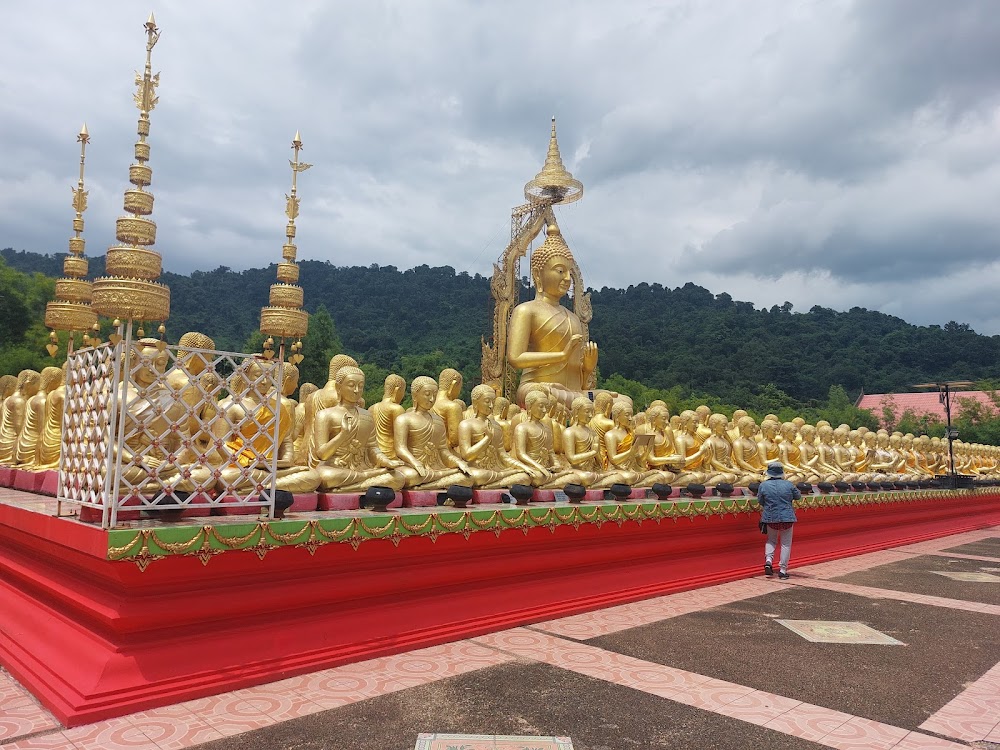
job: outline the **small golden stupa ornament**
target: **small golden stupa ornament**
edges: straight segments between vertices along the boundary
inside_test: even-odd
[[[92,296],[92,284],[84,278],[88,272],[88,262],[84,255],[85,241],[82,235],[84,228],[83,214],[87,208],[87,192],[84,187],[85,151],[90,138],[85,122],[76,140],[81,144],[79,177],[77,187],[72,190],[73,198],[72,205],[76,212],[73,222],[74,236],[69,239],[69,253],[64,260],[64,277],[55,282],[55,300],[46,304],[45,325],[51,329],[50,342],[45,348],[53,358],[58,348],[55,330],[70,331],[69,351],[72,352],[74,332],[80,331],[86,334],[97,321],[97,315],[91,306]]]
[[[529,203],[567,204],[580,199],[583,194],[583,184],[564,168],[558,145],[556,130],[556,120],[553,115],[552,120],[550,140],[547,155],[542,170],[524,186],[524,194]]]
[[[297,195],[297,175],[313,165],[299,161],[299,153],[302,148],[302,141],[297,130],[293,140],[294,159],[289,161],[292,171],[292,185],[290,195],[286,195],[286,214],[288,221],[286,228],[286,241],[282,248],[282,261],[277,266],[277,283],[270,287],[269,305],[261,308],[260,332],[268,338],[263,353],[266,358],[273,357],[273,337],[299,339],[306,334],[308,326],[308,313],[302,309],[304,297],[303,289],[296,284],[299,277],[299,268],[296,262],[297,248],[293,241],[296,234],[295,220],[299,214],[300,200]],[[304,358],[300,352],[301,346],[296,343],[289,358],[290,364],[296,364]]]
[[[145,67],[142,76],[136,72],[134,101],[140,112],[137,131],[139,138],[134,147],[136,163],[129,166],[129,181],[135,187],[124,192],[124,210],[128,215],[116,220],[116,237],[120,245],[109,248],[106,257],[106,276],[95,280],[93,287],[93,308],[102,315],[115,318],[155,321],[163,321],[169,317],[170,297],[168,287],[157,282],[162,270],[161,255],[150,248],[155,243],[156,225],[149,217],[153,208],[153,194],[143,189],[151,185],[152,169],[147,164],[151,148],[146,141],[150,126],[149,114],[158,102],[155,91],[159,84],[159,72],[154,76],[151,69],[151,52],[160,37],[152,12],[145,24],[147,38]]]

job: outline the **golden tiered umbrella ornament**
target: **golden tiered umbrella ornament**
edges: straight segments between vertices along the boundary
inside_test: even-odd
[[[75,332],[84,331],[84,344],[99,343],[99,340],[91,340],[87,332],[98,330],[97,315],[91,305],[93,292],[91,283],[85,279],[88,272],[88,261],[85,256],[85,241],[82,235],[84,228],[83,214],[87,208],[87,192],[84,188],[84,176],[86,149],[90,138],[85,122],[76,140],[81,144],[79,177],[77,187],[72,190],[73,198],[72,205],[76,212],[73,222],[74,236],[69,239],[69,253],[64,260],[64,277],[56,282],[54,300],[46,304],[45,325],[51,329],[50,342],[45,348],[53,358],[58,350],[57,330],[69,332],[68,345],[68,354],[73,352]]]
[[[299,214],[300,200],[297,194],[297,174],[311,168],[311,164],[300,161],[299,154],[302,149],[300,134],[296,131],[292,144],[295,158],[289,161],[292,171],[292,184],[290,194],[286,195],[286,240],[282,248],[282,260],[277,267],[277,283],[270,287],[269,305],[261,308],[260,331],[266,338],[262,355],[269,360],[274,356],[274,337],[280,338],[279,360],[284,358],[284,338],[295,339],[289,361],[293,365],[303,360],[301,338],[306,334],[308,326],[308,313],[302,309],[304,295],[303,290],[297,283],[299,276],[299,268],[296,262],[297,247],[294,243],[296,232],[295,220]]]
[[[124,211],[129,214],[116,220],[116,238],[120,244],[109,248],[106,257],[106,276],[95,280],[93,284],[93,308],[99,314],[114,318],[118,327],[122,318],[128,320],[130,329],[134,319],[140,321],[139,338],[143,336],[142,321],[160,321],[159,334],[165,332],[162,323],[169,317],[170,295],[168,287],[157,282],[162,270],[161,255],[150,248],[155,244],[156,224],[150,217],[155,197],[147,189],[152,180],[152,169],[149,165],[150,147],[146,140],[150,131],[150,113],[159,101],[155,94],[160,74],[152,75],[151,53],[160,36],[152,13],[145,25],[147,36],[145,70],[134,78],[138,90],[134,95],[135,104],[140,111],[137,130],[139,138],[134,147],[136,163],[129,166],[129,181],[134,187],[124,192]],[[112,340],[119,340],[120,333],[115,333]]]

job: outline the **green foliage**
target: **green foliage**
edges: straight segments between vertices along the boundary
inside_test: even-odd
[[[876,415],[854,408],[854,393],[906,391],[912,383],[951,379],[993,378],[1000,355],[1000,336],[982,336],[954,320],[943,326],[915,327],[895,317],[857,307],[845,312],[816,306],[800,314],[788,302],[765,310],[689,283],[674,289],[644,282],[624,289],[592,290],[591,338],[600,344],[600,386],[629,394],[640,409],[654,399],[663,399],[674,413],[704,403],[725,414],[742,407],[758,419],[766,414],[877,427]],[[307,309],[311,312],[309,332],[304,340],[301,381],[324,385],[330,356],[341,351],[356,357],[366,371],[366,403],[381,400],[384,377],[394,371],[410,381],[419,374],[437,377],[444,367],[454,367],[464,374],[463,400],[478,381],[481,353],[480,338],[492,330],[492,306],[488,278],[423,265],[402,272],[393,266],[337,267],[327,262],[303,261],[300,265]],[[161,280],[172,289],[167,338],[175,342],[184,331],[197,330],[212,336],[218,348],[231,351],[260,351],[259,312],[276,277],[274,266],[236,272],[224,266],[184,276],[165,272]],[[53,293],[53,277],[61,275],[62,254],[44,255],[8,249],[0,251],[0,373],[47,365],[44,305]],[[959,422],[963,440],[988,433],[989,415],[971,411]],[[934,434],[944,428],[912,414],[892,414],[897,427]],[[91,276],[102,273],[103,257],[90,258]]]

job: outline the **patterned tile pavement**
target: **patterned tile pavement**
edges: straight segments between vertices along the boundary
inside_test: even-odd
[[[0,750],[118,750],[125,749],[178,750],[390,693],[519,659],[536,661],[631,688],[668,700],[744,721],[832,748],[876,750],[943,750],[970,747],[962,742],[1000,742],[1000,664],[996,665],[913,731],[691,672],[600,649],[580,641],[677,616],[767,594],[788,583],[755,578],[652,599],[345,666],[70,729],[64,728],[7,673],[0,669]],[[849,584],[828,579],[922,555],[975,559],[979,557],[944,553],[944,549],[998,535],[996,527],[800,568],[789,583],[864,596],[1000,615],[1000,606]],[[509,749],[493,736],[493,747]]]

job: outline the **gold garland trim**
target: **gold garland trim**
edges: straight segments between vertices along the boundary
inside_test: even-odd
[[[577,529],[585,523],[600,526],[607,521],[622,525],[627,519],[640,524],[650,520],[689,518],[756,512],[760,509],[754,497],[745,496],[737,498],[691,499],[682,505],[676,502],[628,502],[611,506],[574,505],[543,508],[492,509],[482,518],[474,513],[465,513],[452,521],[432,511],[421,522],[409,523],[404,516],[392,516],[382,525],[369,525],[363,517],[352,518],[342,529],[326,529],[318,519],[311,519],[296,531],[280,532],[274,528],[271,521],[258,521],[248,533],[231,536],[220,534],[219,527],[204,525],[197,530],[192,538],[181,542],[169,542],[159,536],[156,529],[141,529],[125,545],[108,547],[108,559],[112,561],[130,560],[143,572],[152,561],[162,559],[169,555],[196,555],[204,565],[214,556],[230,550],[252,551],[262,558],[270,550],[285,546],[301,547],[313,554],[318,547],[331,543],[350,543],[355,550],[363,541],[375,539],[388,540],[397,546],[405,536],[427,536],[433,541],[443,533],[461,533],[467,538],[476,531],[492,531],[498,536],[503,530],[520,529],[526,534],[533,528],[548,528],[553,534],[558,526],[567,525]],[[860,495],[810,495],[796,502],[796,506],[801,509],[895,503],[932,499],[959,499],[970,494],[989,494],[989,488],[977,488],[971,492],[956,493],[945,490],[924,490],[905,494],[883,492]]]

